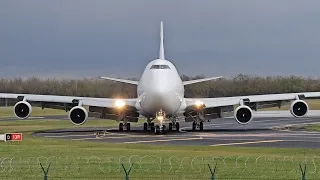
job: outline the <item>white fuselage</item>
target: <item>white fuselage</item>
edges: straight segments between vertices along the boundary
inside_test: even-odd
[[[174,65],[170,61],[162,59],[157,59],[150,62],[146,67],[140,79],[137,89],[137,93],[139,101],[139,109],[140,114],[146,117],[154,117],[160,110],[164,111],[168,115],[172,115],[178,112],[182,105],[184,98],[184,87],[181,79]]]

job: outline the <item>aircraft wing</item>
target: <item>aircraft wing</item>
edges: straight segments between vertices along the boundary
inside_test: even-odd
[[[230,97],[208,98],[185,98],[186,103],[187,107],[193,106],[200,102],[207,108],[226,106],[235,105],[240,104],[240,100],[246,103],[260,103],[277,102],[294,100],[299,99],[313,99],[320,98],[320,92],[302,92],[300,93],[294,93],[274,94],[258,95],[240,96]]]
[[[222,78],[222,76],[218,76],[220,77],[215,77],[200,79],[187,81],[183,81],[183,85],[188,85],[198,83],[207,81],[216,80]]]
[[[20,101],[25,100],[29,102],[53,103],[70,104],[81,101],[81,104],[87,106],[103,107],[110,108],[115,108],[116,106],[116,102],[120,100],[116,99],[108,98],[101,98],[83,97],[67,96],[47,95],[24,94],[22,94],[0,93],[0,98],[7,99],[16,99]],[[134,99],[120,99],[128,106],[135,107],[136,101],[135,97]]]
[[[109,80],[113,81],[120,82],[128,84],[138,85],[139,82],[138,81],[128,80],[115,78],[107,77],[101,77],[101,79]]]
[[[229,117],[233,115],[238,123],[242,124],[246,124],[250,122],[253,117],[252,110],[274,107],[280,107],[288,103],[292,100],[296,100],[291,103],[290,110],[291,114],[296,117],[303,117],[308,111],[308,104],[302,99],[315,99],[320,98],[320,92],[302,92],[300,93],[295,93],[273,94],[259,95],[239,96],[231,97],[209,98],[185,98],[185,103],[186,107],[184,111],[185,121],[192,121],[196,118],[207,120],[215,119],[216,118]],[[235,109],[234,105],[240,105]]]

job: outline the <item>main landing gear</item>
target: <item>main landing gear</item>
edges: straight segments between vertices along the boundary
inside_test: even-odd
[[[146,123],[148,122],[144,123],[144,131],[148,131],[149,128],[152,132],[154,130],[155,126],[153,122],[152,123],[150,122]]]
[[[127,131],[130,131],[131,127],[130,123],[119,123],[119,131],[123,131],[124,129],[125,127]]]
[[[123,119],[123,122],[119,123],[119,131],[123,131],[124,129],[124,128],[128,131],[130,131],[131,127],[130,123],[128,122],[126,117],[123,117],[122,121]]]

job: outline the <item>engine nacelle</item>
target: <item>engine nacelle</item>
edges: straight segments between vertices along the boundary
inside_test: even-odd
[[[291,104],[290,109],[290,111],[293,116],[298,118],[301,117],[305,116],[307,113],[309,109],[308,105],[305,101],[301,100],[296,100]]]
[[[77,125],[81,125],[85,123],[88,117],[88,113],[86,109],[80,106],[76,106],[72,108],[69,113],[69,118],[73,124]]]
[[[17,103],[16,103],[14,107],[14,113],[17,118],[22,119],[27,119],[32,113],[32,108],[31,104],[25,101],[21,101]]]
[[[243,105],[238,107],[237,107],[235,111],[234,112],[234,116],[236,120],[239,124],[247,124],[252,120],[253,116],[253,114],[251,108],[247,106]]]

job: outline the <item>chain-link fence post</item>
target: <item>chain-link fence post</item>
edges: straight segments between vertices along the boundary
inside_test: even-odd
[[[44,168],[40,162],[40,165],[43,171],[44,175],[44,180],[48,180],[48,173],[51,163],[52,162],[50,162],[46,170]]]
[[[209,169],[211,174],[211,180],[215,180],[216,167],[217,165],[216,163],[215,166],[213,170],[212,169],[210,166],[210,164],[208,164]]]
[[[129,175],[133,166],[133,162],[130,166],[129,170],[127,171],[123,164],[121,164],[126,175],[126,178],[124,179],[129,180]]]
[[[299,165],[302,177],[302,180],[306,180],[305,175],[306,177],[306,163],[304,168],[303,170],[300,163]]]

